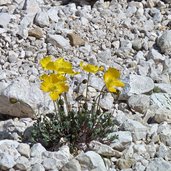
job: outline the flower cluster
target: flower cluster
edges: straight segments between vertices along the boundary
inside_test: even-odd
[[[114,125],[113,118],[111,113],[105,113],[100,107],[100,100],[102,96],[107,92],[106,89],[112,93],[116,93],[118,87],[123,87],[124,83],[120,79],[120,73],[117,69],[109,67],[106,71],[103,66],[97,66],[83,62],[80,62],[80,70],[87,72],[88,76],[86,81],[83,83],[86,83],[86,97],[80,100],[79,95],[75,99],[78,103],[78,108],[75,110],[71,107],[67,100],[66,94],[69,89],[68,75],[74,76],[76,74],[81,74],[81,73],[74,71],[71,63],[61,58],[54,60],[49,56],[47,56],[40,61],[41,67],[47,72],[40,77],[41,83],[41,90],[49,94],[54,103],[55,112],[51,114],[43,115],[43,117],[39,117],[33,126],[32,135],[33,142],[38,142],[43,144],[47,148],[51,148],[62,145],[67,143],[70,147],[71,152],[75,153],[79,150],[85,150],[91,140],[98,140],[103,142],[103,140],[109,133],[113,132]],[[105,84],[101,91],[97,92],[97,96],[93,99],[91,108],[88,108],[88,100],[87,95],[89,83],[90,74],[97,74],[98,72],[102,72],[103,78]],[[80,85],[79,83],[77,86],[78,90]]]
[[[44,74],[40,77],[41,83],[41,90],[45,92],[49,92],[49,94],[52,100],[55,101],[59,98],[62,93],[67,92],[69,88],[66,77],[66,74],[73,75],[79,74],[79,72],[75,72],[71,63],[67,61],[63,58],[59,58],[54,61],[53,62],[51,56],[48,56],[44,58],[39,62],[44,70],[48,70],[52,71],[52,72],[48,74]],[[117,87],[124,87],[124,83],[120,80],[120,73],[117,69],[109,67],[104,73],[104,80],[106,87],[107,88],[109,92],[115,93],[117,91]],[[104,71],[104,67],[100,66],[100,67],[90,64],[88,64],[84,62],[80,62],[80,68],[85,71],[89,73],[93,73],[95,74],[100,71]]]

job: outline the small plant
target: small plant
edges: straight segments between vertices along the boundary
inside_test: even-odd
[[[86,93],[85,98],[78,101],[79,105],[78,109],[73,109],[67,99],[67,93],[69,89],[69,76],[73,76],[82,73],[74,71],[71,63],[67,61],[62,58],[59,58],[52,62],[51,56],[47,56],[40,61],[42,68],[48,72],[44,74],[40,77],[41,83],[41,90],[49,94],[54,103],[55,110],[54,113],[45,115],[38,118],[33,127],[32,134],[33,141],[42,143],[45,147],[50,148],[57,148],[66,142],[69,145],[72,152],[76,151],[80,149],[86,150],[88,143],[93,140],[97,140],[102,141],[106,137],[108,133],[112,132],[114,124],[112,114],[108,113],[104,113],[100,108],[100,100],[104,94],[108,92],[115,93],[117,92],[117,87],[123,87],[124,83],[120,79],[120,72],[114,68],[109,67],[105,72],[104,66],[99,67],[91,64],[87,64],[83,62],[80,63],[81,70],[88,73],[87,80],[82,82],[86,84]],[[93,74],[97,74],[99,71],[104,73],[103,77],[104,79],[105,85],[95,98],[92,105],[91,109],[88,108],[88,91],[90,75]]]

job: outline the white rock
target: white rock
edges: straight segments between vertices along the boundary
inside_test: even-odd
[[[14,160],[13,156],[9,155],[10,154],[2,153],[0,151],[0,168],[3,170],[7,170],[13,167],[16,163]]]
[[[117,158],[121,157],[122,153],[113,149],[109,146],[105,144],[103,144],[97,141],[91,141],[89,145],[90,150],[92,150],[103,156],[108,157],[117,157]]]
[[[155,90],[160,92],[165,93],[171,94],[171,88],[170,84],[164,83],[155,83],[154,92]]]
[[[133,95],[128,99],[128,103],[132,110],[142,113],[146,113],[146,112],[148,109],[150,105],[150,96],[145,95],[141,94],[137,95]]]
[[[138,140],[146,138],[146,136],[148,128],[139,122],[131,119],[128,119],[123,123],[122,127],[123,127],[125,131],[129,131],[132,132],[133,140]]]
[[[35,144],[31,147],[31,155],[30,153],[31,157],[39,157],[43,154],[42,153],[46,151],[46,149],[39,143]]]
[[[156,170],[161,171],[167,171],[165,170],[170,171],[171,171],[171,163],[168,161],[166,161],[161,158],[156,158],[152,160],[151,160],[149,164],[146,169],[146,171],[152,171]]]
[[[3,142],[1,145],[0,143],[0,153],[4,153],[9,155],[13,157],[15,161],[18,157],[20,157],[21,156],[19,152],[17,151],[16,147],[16,143],[15,142],[17,141],[12,141],[12,139],[10,144],[9,142],[8,144],[9,140],[8,141],[6,140],[7,143],[5,143],[6,142],[2,140]]]
[[[17,149],[20,154],[24,156],[29,158],[30,156],[30,146],[29,145],[24,143],[20,143]]]
[[[104,162],[100,155],[93,151],[87,151],[89,152],[79,154],[76,158],[79,162],[82,168],[84,168],[84,170],[88,170],[101,171],[107,171],[106,167],[105,166]]]
[[[162,53],[169,54],[171,51],[171,30],[168,30],[166,31],[159,37],[157,41],[157,45],[158,45]]]
[[[47,12],[42,11],[38,13],[35,18],[35,23],[39,25],[41,27],[49,26],[50,22],[49,24],[49,18]]]
[[[39,10],[40,12],[41,10],[37,1],[38,0],[26,0],[25,2],[24,9],[25,9],[27,14],[34,15],[35,16],[37,12],[38,14]]]
[[[160,109],[164,109],[169,110],[171,111],[171,101],[170,97],[171,99],[171,93],[170,95],[166,93],[153,93],[150,98],[151,98],[151,105],[153,105]]]
[[[47,108],[51,102],[52,105],[52,103],[50,99],[47,94],[43,94],[43,92],[41,91],[38,83],[29,83],[28,79],[22,78],[21,77],[19,78],[13,82],[1,93],[4,96],[0,96],[0,102],[1,100],[0,107],[0,112],[6,114],[12,115],[13,116],[30,117],[35,117],[34,114],[39,112],[42,113],[43,107],[45,107],[47,104]],[[15,102],[9,100],[11,98],[15,99]]]
[[[0,5],[6,5],[11,4],[11,0],[1,0],[0,3]]]
[[[55,159],[51,158],[44,158],[42,164],[43,166],[46,170],[50,170],[57,169],[57,161]]]
[[[11,19],[11,15],[7,13],[0,13],[0,26],[4,28],[8,28],[7,27]],[[0,3],[1,3],[1,2],[0,1]]]
[[[166,60],[165,59],[165,56],[161,54],[156,50],[152,48],[147,55],[147,59],[152,59],[157,62],[162,61]]]
[[[100,107],[104,109],[111,110],[114,106],[113,101],[114,103],[114,99],[110,93],[107,93],[104,97],[100,99]]]
[[[45,171],[45,169],[42,164],[35,163],[37,164],[33,165],[32,169],[30,170],[33,171]]]
[[[58,14],[58,8],[57,7],[54,7],[50,8],[47,12],[47,13],[51,21],[58,22],[59,19]]]
[[[149,91],[153,90],[154,86],[154,84],[153,80],[149,77],[142,76],[136,75],[131,74],[129,78],[129,83],[130,89],[128,93],[129,95],[136,94],[141,94],[151,92]]]
[[[73,156],[70,154],[69,147],[67,146],[63,146],[57,151],[52,152],[46,151],[42,153],[42,158],[45,159],[45,166],[47,162],[47,158],[53,159],[55,159],[51,161],[54,163],[54,162],[56,163],[55,166],[56,168],[61,169],[65,164],[69,162]],[[45,169],[47,167],[52,167],[49,165],[45,167],[44,165]]]
[[[16,161],[16,163],[15,167],[20,170],[28,170],[30,166],[29,160],[25,157],[24,156],[20,156]]]
[[[70,161],[60,170],[63,171],[81,171],[81,167],[79,163],[76,159],[74,159]]]
[[[70,45],[69,40],[65,39],[63,36],[59,35],[53,35],[49,34],[47,40],[48,42],[57,47],[65,49],[69,49],[70,47]]]

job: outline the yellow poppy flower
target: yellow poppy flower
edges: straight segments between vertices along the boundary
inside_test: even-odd
[[[47,70],[47,66],[51,61],[52,63],[51,56],[47,56],[45,57],[44,58],[40,60],[40,65],[41,63],[42,68]]]
[[[51,99],[54,101],[56,101],[62,93],[67,92],[69,88],[68,85],[67,86],[65,82],[62,82],[55,85],[56,86],[54,91],[51,91],[49,95],[50,95]]]
[[[57,73],[62,74],[67,74],[74,75],[79,73],[74,71],[71,63],[65,60],[61,57],[62,58],[58,58],[54,63],[55,69],[56,72],[57,70]]]
[[[118,87],[124,87],[124,83],[123,82],[119,80],[120,76],[120,73],[117,69],[113,68],[110,67],[105,73],[104,76],[104,81],[109,92],[114,92],[114,94],[117,90],[115,89]]]
[[[87,64],[83,62],[80,62],[80,65],[81,69],[87,72],[92,73],[97,73],[98,71],[102,71],[105,69],[103,67],[99,67],[91,64]]]
[[[40,77],[40,78],[42,81],[41,86],[41,90],[45,92],[49,92],[51,94],[49,94],[52,100],[53,100],[59,97],[63,92],[67,92],[69,88],[66,82],[66,77],[62,76],[64,75],[56,74],[48,74],[50,75],[45,74]]]

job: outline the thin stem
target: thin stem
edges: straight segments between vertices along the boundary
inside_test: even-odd
[[[100,98],[102,94],[105,87],[106,86],[103,86],[98,97],[97,107],[96,111],[96,115],[98,110],[98,109],[100,105]]]
[[[63,94],[63,95],[66,107],[66,115],[67,117],[70,110],[70,106],[67,99],[66,93]]]
[[[60,116],[58,116],[59,111],[58,102],[59,101],[53,101],[55,112],[56,116],[59,121],[61,120]],[[56,102],[56,103],[55,104],[55,102]]]
[[[88,73],[87,85],[86,90],[86,95],[85,102],[87,102],[88,90],[88,85],[90,78],[90,73]]]

